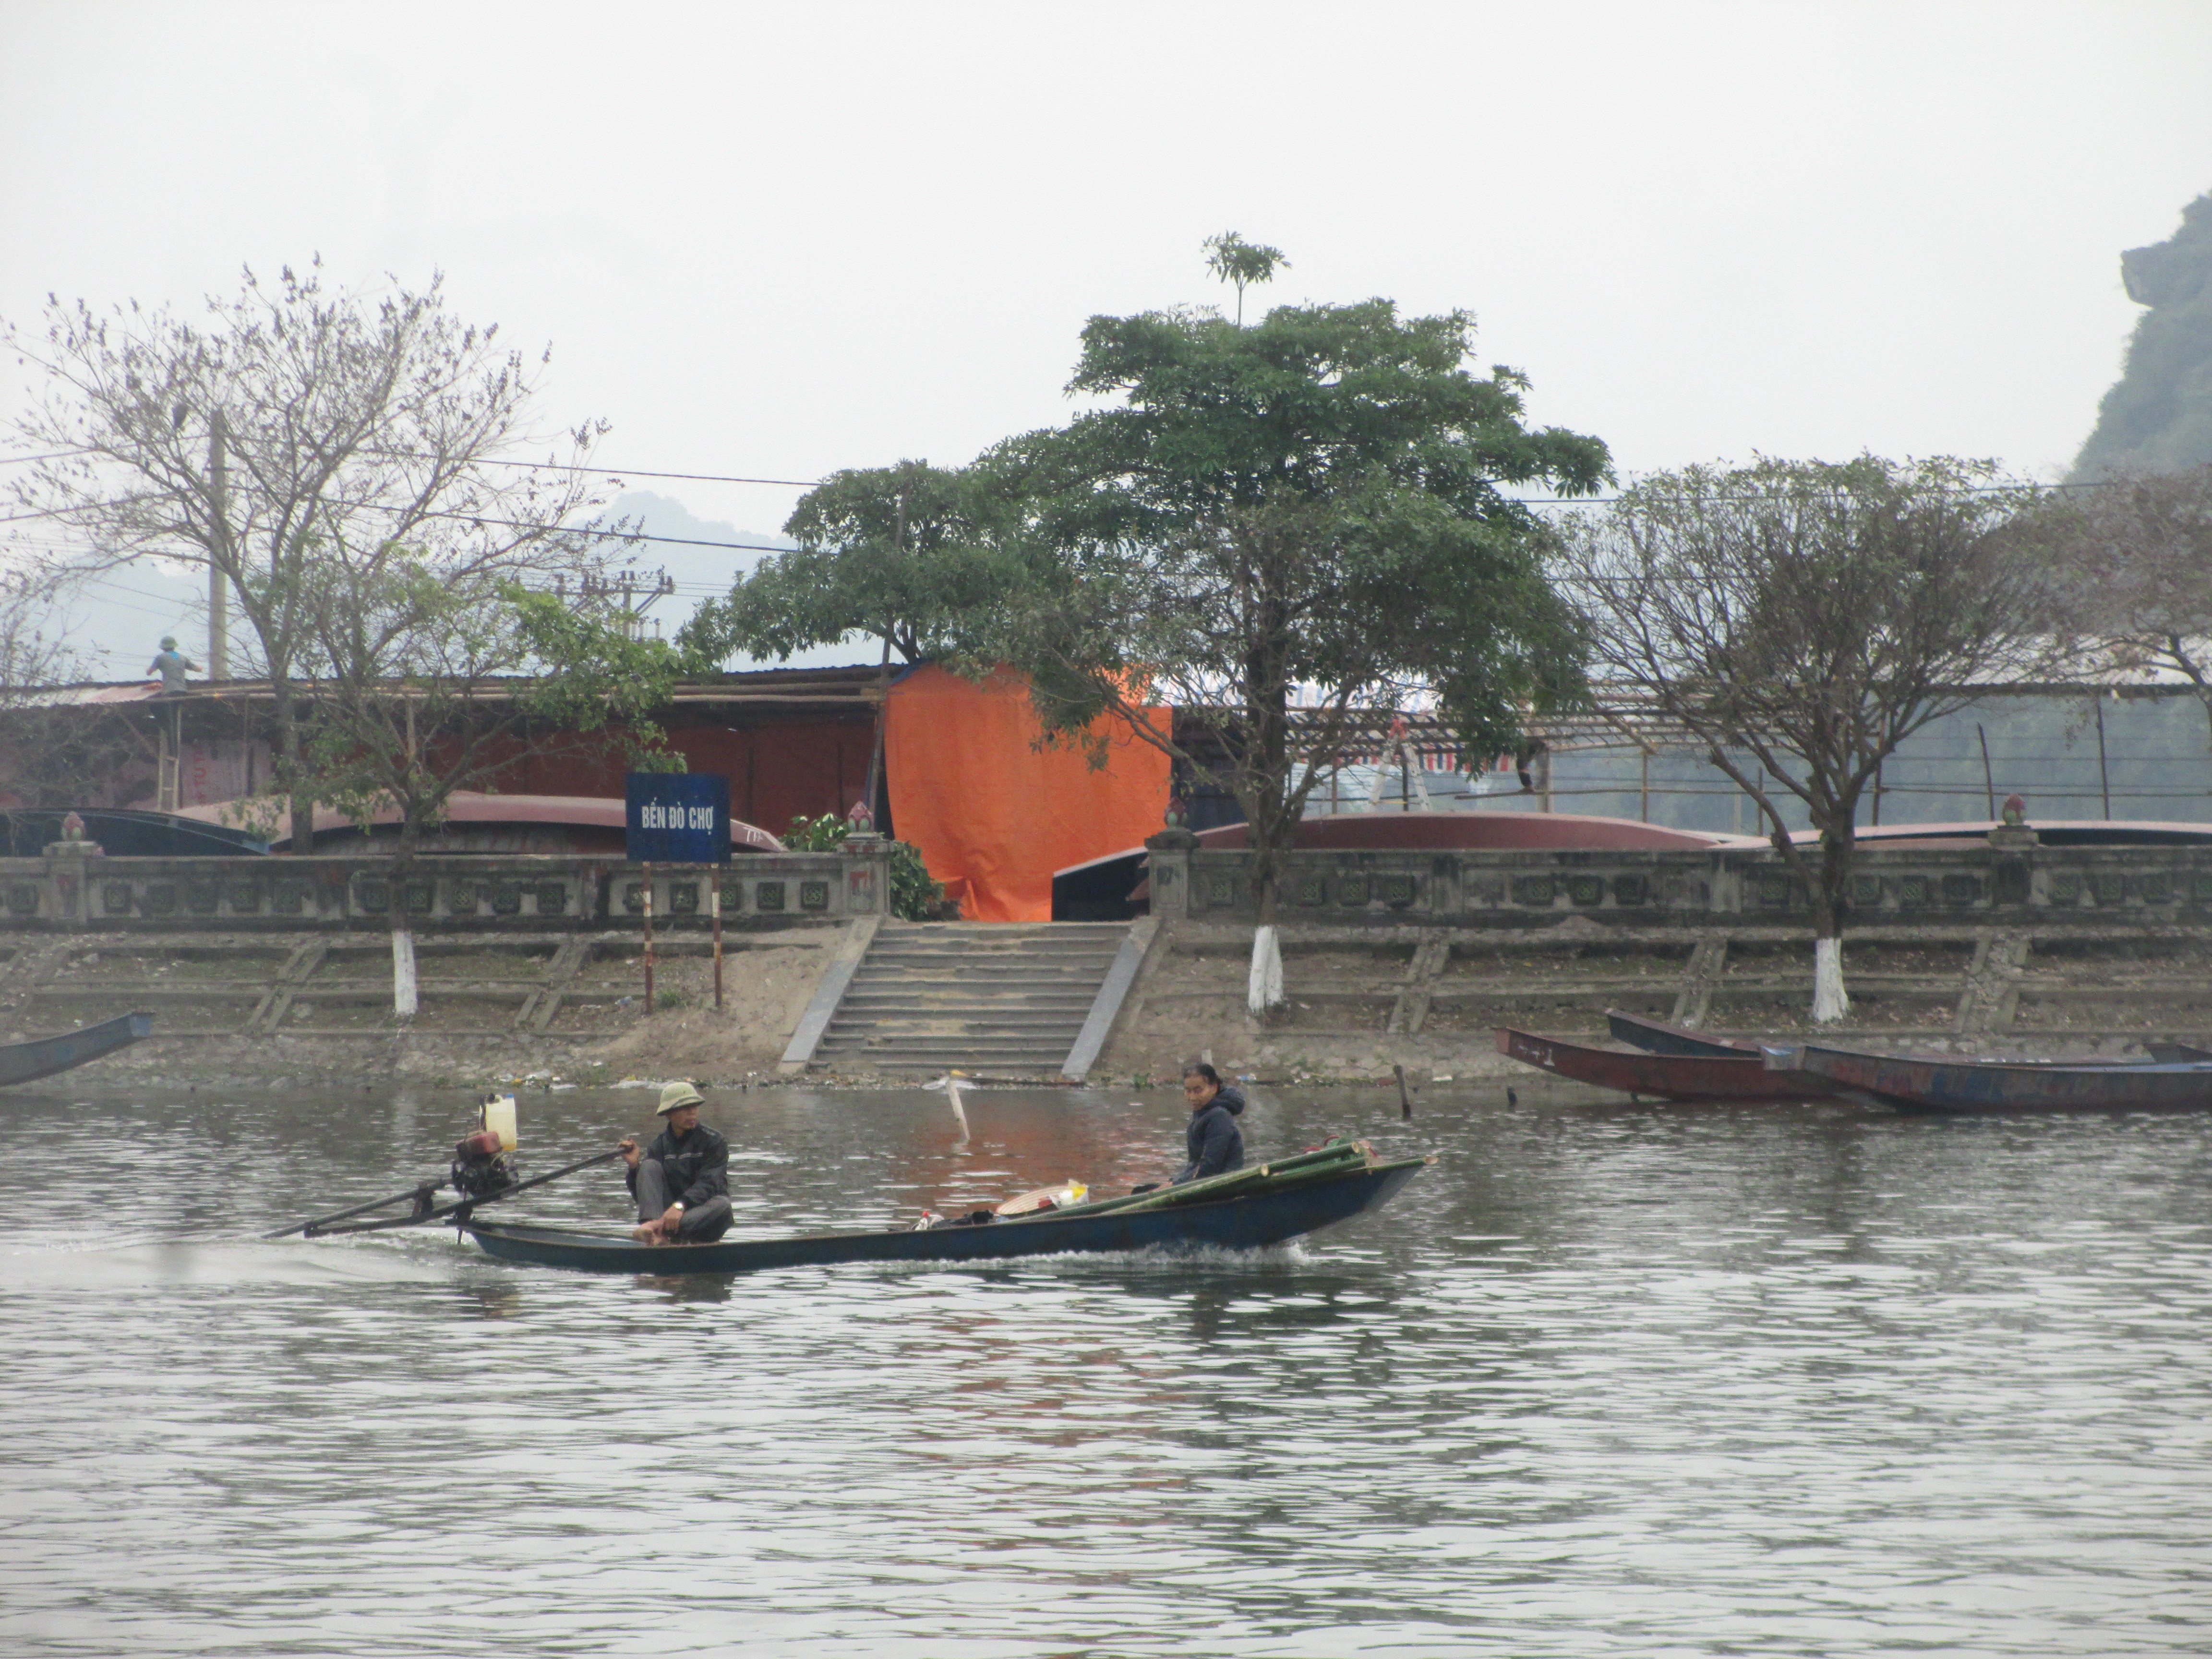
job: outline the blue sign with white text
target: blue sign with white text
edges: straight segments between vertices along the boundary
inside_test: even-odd
[[[719,774],[633,772],[626,775],[626,854],[629,860],[690,864],[727,862],[732,854],[728,779]]]

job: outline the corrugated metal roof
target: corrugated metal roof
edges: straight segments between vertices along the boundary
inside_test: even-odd
[[[750,671],[687,682],[674,688],[673,699],[678,704],[786,702],[800,704],[839,703],[855,707],[872,704],[876,700],[882,672],[873,665]],[[21,704],[38,707],[264,701],[273,696],[266,678],[190,682],[183,692],[170,697],[156,678],[143,681],[85,683],[44,689],[23,694]],[[507,686],[523,683],[522,677],[503,677],[485,681],[485,696],[496,699]],[[313,682],[301,682],[299,690],[312,696]]]
[[[626,805],[623,799],[457,792],[448,799],[445,819],[451,823],[532,823],[622,830],[626,826]],[[769,853],[786,851],[782,842],[765,830],[732,818],[732,848]],[[184,808],[178,815],[212,823],[228,824],[238,820],[242,803],[224,801]],[[359,819],[323,809],[317,812],[316,830],[361,827]],[[370,821],[378,824],[397,823],[401,817],[396,807],[386,807],[374,813]],[[271,844],[289,842],[289,834],[280,823]]]

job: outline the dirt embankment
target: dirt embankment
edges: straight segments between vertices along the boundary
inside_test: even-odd
[[[373,938],[327,941],[263,936],[167,940],[86,936],[22,940],[0,959],[0,1036],[14,1039],[67,1030],[139,1008],[155,1016],[155,1036],[60,1077],[51,1087],[100,1090],[157,1084],[191,1090],[297,1086],[342,1090],[410,1080],[459,1086],[520,1079],[608,1084],[630,1076],[731,1083],[772,1074],[844,930],[830,927],[732,939],[725,958],[723,1007],[714,1008],[711,961],[696,944],[657,963],[653,1012],[647,1017],[641,957],[634,940],[421,941],[421,1011],[405,1028],[392,1017],[389,945]]]

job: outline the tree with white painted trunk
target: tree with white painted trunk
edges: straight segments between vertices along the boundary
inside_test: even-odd
[[[1607,507],[1579,514],[1563,527],[1555,579],[1582,615],[1600,707],[1609,692],[1631,694],[1638,712],[1671,720],[1756,803],[1778,858],[1807,893],[1816,943],[1813,1020],[1827,1024],[1849,1013],[1841,956],[1860,805],[1884,760],[1916,732],[1972,701],[1972,687],[1996,680],[2056,678],[2070,662],[2065,645],[2047,625],[2050,567],[2019,526],[2032,520],[2038,492],[2002,478],[1992,464],[1943,459],[1898,463],[1868,456],[1840,464],[1765,459],[1747,467],[1701,466],[1642,479]],[[1798,844],[1789,820],[1799,808],[1817,839],[1817,857]]]

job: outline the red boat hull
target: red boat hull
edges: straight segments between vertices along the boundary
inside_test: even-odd
[[[1756,1052],[1726,1055],[1678,1055],[1601,1048],[1508,1028],[1497,1028],[1495,1036],[1499,1052],[1533,1067],[1577,1081],[1639,1097],[1682,1101],[1738,1099],[1770,1101],[1814,1097],[1830,1091],[1820,1080],[1770,1069],[1763,1055]]]

